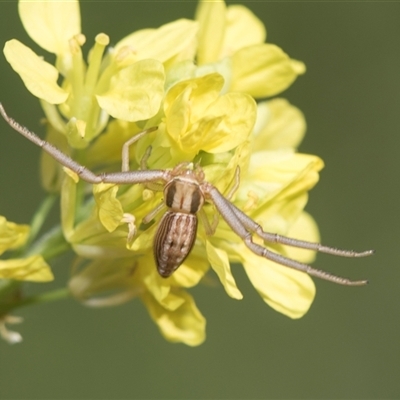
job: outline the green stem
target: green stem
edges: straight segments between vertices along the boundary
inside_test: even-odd
[[[11,255],[13,258],[17,258],[26,256],[32,254],[32,250],[28,250],[30,245],[36,237],[47,217],[58,195],[54,194],[48,194],[42,202],[32,218],[30,225],[30,229],[28,238],[25,244],[21,247],[14,251]]]
[[[32,246],[29,250],[26,255],[29,256],[35,254],[40,254],[48,261],[53,258],[65,252],[70,249],[70,245],[65,239],[63,235],[62,229],[60,225],[58,225],[46,233],[36,242]]]
[[[26,250],[35,238],[42,226],[48,215],[48,214],[52,207],[58,195],[54,194],[48,194],[39,207],[32,220],[30,225],[31,227],[29,236],[27,241],[22,250]]]
[[[4,315],[17,308],[18,308],[30,305],[46,303],[52,302],[67,298],[70,296],[70,292],[68,288],[61,288],[41,294],[23,298],[10,303],[0,304],[0,315]]]

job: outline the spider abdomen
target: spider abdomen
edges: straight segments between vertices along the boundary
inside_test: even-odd
[[[167,211],[162,218],[159,225],[155,236],[154,245],[154,256],[159,274],[165,278],[169,277],[183,262],[189,254],[193,247],[196,238],[198,221],[196,215],[171,211]]]

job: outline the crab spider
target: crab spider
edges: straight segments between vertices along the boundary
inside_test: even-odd
[[[330,247],[316,243],[299,240],[264,231],[261,226],[230,202],[227,198],[223,196],[215,186],[205,180],[204,173],[200,167],[192,168],[191,163],[182,163],[170,170],[148,170],[143,167],[143,160],[141,170],[129,171],[129,146],[146,134],[158,128],[151,128],[136,135],[124,144],[122,151],[122,172],[96,174],[81,165],[52,145],[42,139],[7,115],[0,102],[0,113],[7,123],[15,130],[45,151],[62,165],[75,172],[80,178],[89,183],[138,184],[148,184],[149,186],[162,183],[163,187],[165,205],[168,209],[162,217],[154,238],[154,256],[159,274],[165,278],[169,277],[183,262],[189,254],[195,242],[198,222],[197,214],[203,213],[202,207],[206,201],[213,203],[220,215],[251,251],[260,256],[289,268],[305,272],[313,276],[342,285],[353,286],[359,286],[367,284],[367,280],[358,280],[354,281],[323,271],[273,252],[253,241],[252,234],[256,235],[266,242],[275,243],[301,248],[344,257],[364,257],[374,254],[373,250],[358,252]],[[150,212],[153,216],[157,212]]]

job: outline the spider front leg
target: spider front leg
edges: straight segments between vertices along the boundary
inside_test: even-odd
[[[168,181],[170,178],[169,172],[164,170],[126,171],[111,173],[96,174],[77,162],[57,148],[41,138],[27,128],[21,125],[8,115],[0,102],[0,113],[6,122],[16,131],[41,148],[62,165],[68,168],[74,172],[83,180],[89,183],[95,184],[102,183],[127,184],[144,183],[159,181]],[[142,135],[149,132],[144,132]]]
[[[318,244],[287,238],[266,233],[261,228],[261,227],[238,209],[223,196],[215,187],[208,183],[205,190],[215,205],[220,214],[231,228],[244,242],[251,251],[260,256],[287,267],[308,273],[310,275],[339,284],[349,286],[360,286],[369,283],[366,280],[352,281],[312,267],[306,264],[296,261],[275,253],[256,243],[254,243],[250,231],[254,230],[261,238],[267,237],[272,241],[271,239],[277,238],[282,239],[278,242],[298,247],[322,251],[329,249],[331,254],[342,255],[344,252],[346,256],[354,256],[354,254],[369,255],[374,252],[370,251],[361,253],[349,252],[325,247]]]
[[[127,141],[124,144],[122,148],[122,162],[121,171],[125,172],[130,170],[129,169],[129,162],[130,158],[129,153],[129,147],[133,144],[135,143],[144,136],[158,129],[158,126],[157,126],[150,128],[138,133],[131,138]],[[148,154],[147,159],[148,157],[151,154]],[[141,164],[143,167],[143,162]],[[141,168],[144,169],[146,168]]]
[[[130,159],[129,150],[130,146],[135,143],[144,136],[148,134],[157,130],[159,126],[156,126],[145,130],[137,134],[124,143],[122,149],[122,166],[121,168],[123,172],[129,171],[129,163]],[[147,170],[147,161],[151,155],[152,147],[153,146],[149,146],[146,150],[140,161],[140,166],[141,170]],[[158,184],[154,182],[147,182],[145,187],[153,191],[162,191],[165,185]]]

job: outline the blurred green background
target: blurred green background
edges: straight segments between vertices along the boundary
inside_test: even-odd
[[[234,267],[234,274],[245,297],[241,302],[230,299],[221,287],[199,287],[193,290],[198,306],[207,319],[207,340],[201,347],[193,348],[164,341],[139,300],[120,307],[96,310],[85,308],[73,300],[18,310],[25,322],[15,328],[23,334],[24,343],[12,346],[0,341],[0,399],[78,398],[83,399],[156,398],[400,398],[400,295],[399,211],[400,87],[400,2],[243,2],[265,22],[268,33],[268,42],[276,44],[293,57],[306,62],[307,73],[282,95],[304,112],[308,123],[308,133],[299,151],[320,155],[326,163],[320,182],[312,192],[307,209],[318,221],[324,244],[360,250],[375,248],[378,254],[368,259],[351,260],[319,255],[316,265],[320,268],[354,278],[369,278],[369,287],[351,288],[316,280],[317,297],[309,313],[301,320],[291,320],[271,310],[255,292],[240,267]],[[12,221],[27,223],[44,195],[40,190],[37,169],[39,150],[2,123],[0,131],[0,213]],[[81,4],[83,30],[90,45],[97,32],[110,34],[112,44],[135,29],[157,27],[174,19],[193,16],[196,4],[190,1],[106,2],[87,1]],[[12,116],[39,133],[42,113],[38,103],[28,92],[4,59],[0,57],[0,99]],[[44,55],[25,34],[18,17],[16,1],[0,3],[0,43],[15,37]],[[60,280],[45,288],[58,287],[67,276],[69,259],[64,258],[53,264]]]

